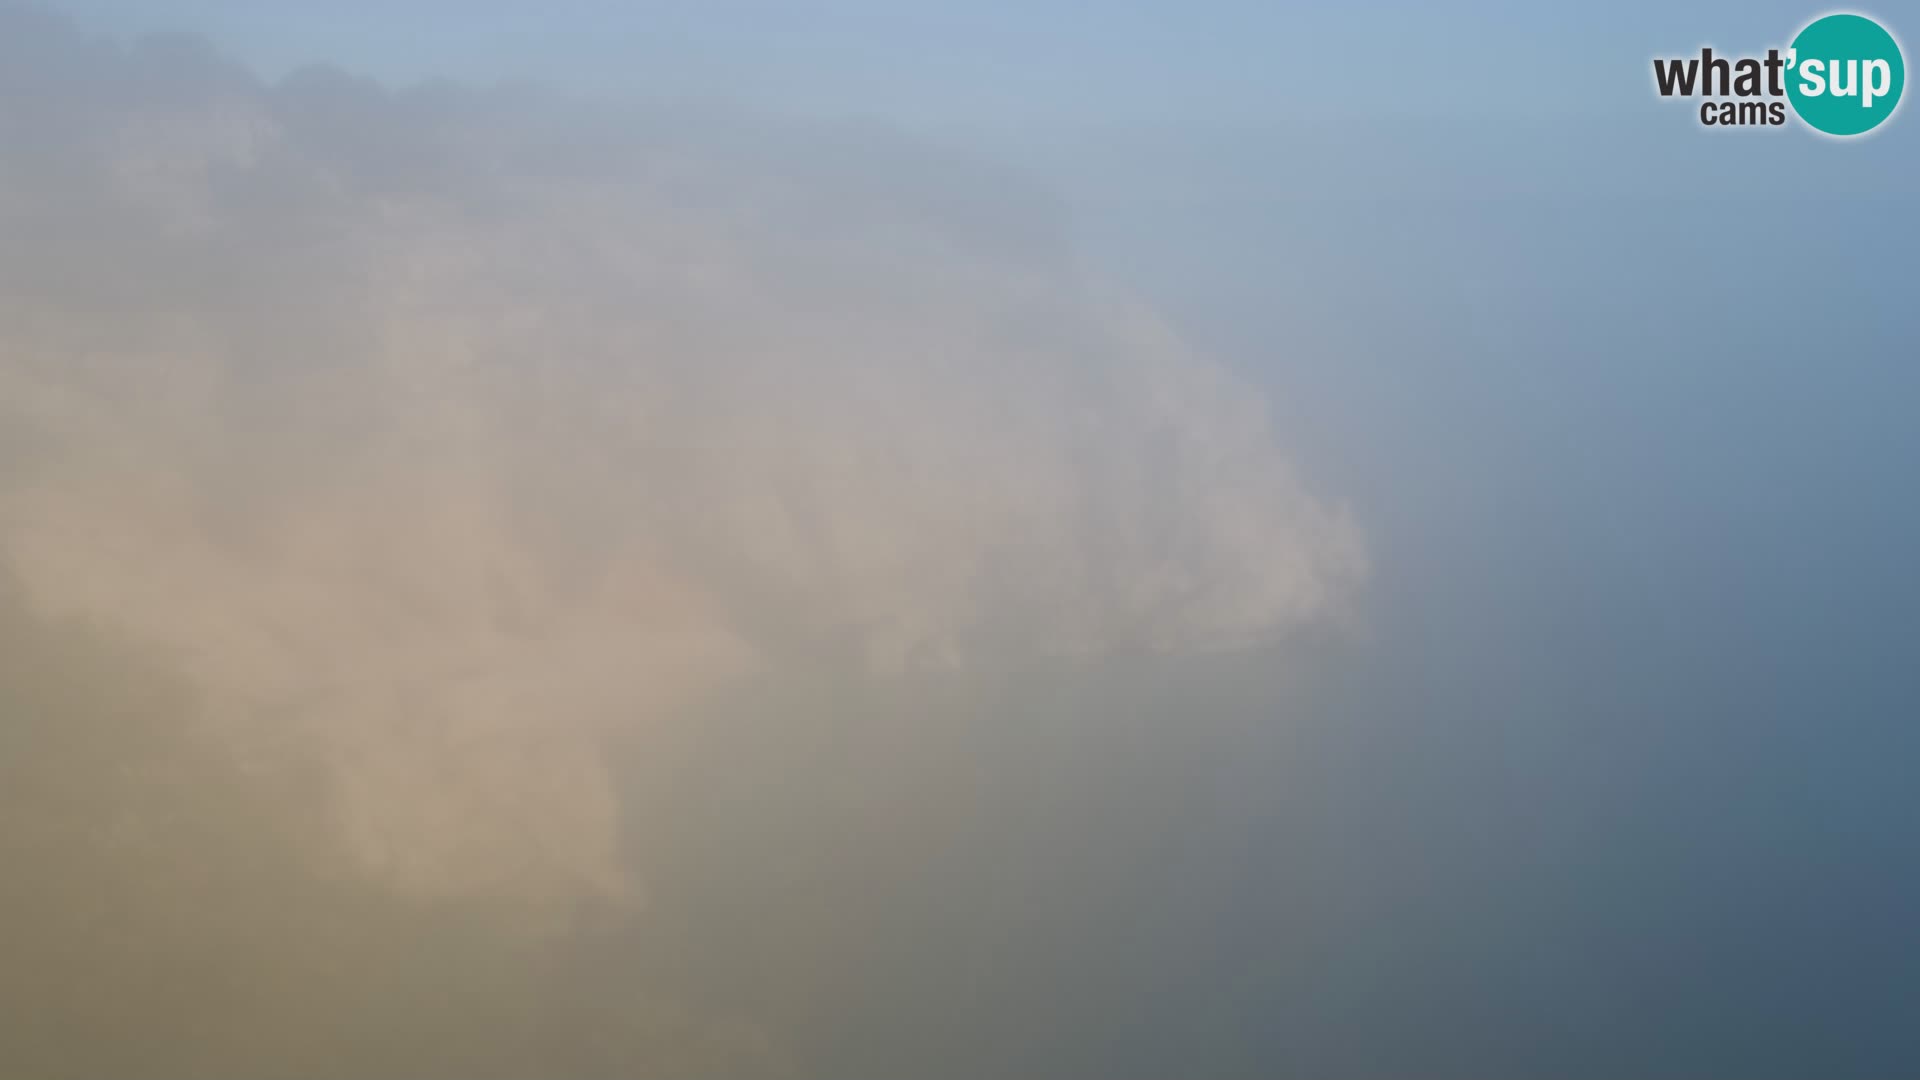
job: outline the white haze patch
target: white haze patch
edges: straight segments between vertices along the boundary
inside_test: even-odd
[[[320,69],[266,85],[188,41],[152,41],[127,50],[14,16],[0,35],[0,566],[37,613],[102,625],[162,651],[198,692],[208,731],[243,756],[317,752],[325,761],[338,837],[365,870],[410,896],[573,900],[640,896],[616,849],[617,798],[601,750],[614,735],[641,747],[703,694],[781,662],[832,664],[870,677],[930,668],[961,672],[1121,650],[1173,652],[1238,645],[1337,617],[1366,568],[1356,527],[1301,486],[1252,392],[1072,259],[1053,207],[997,174],[872,131],[594,108],[531,94],[428,87],[398,93]]]

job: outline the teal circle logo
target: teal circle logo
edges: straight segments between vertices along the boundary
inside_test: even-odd
[[[1814,129],[1833,136],[1854,136],[1870,131],[1890,116],[1898,104],[1904,85],[1904,63],[1898,44],[1887,30],[1871,19],[1855,14],[1833,14],[1817,19],[1801,30],[1790,46],[1787,95],[1798,116]]]

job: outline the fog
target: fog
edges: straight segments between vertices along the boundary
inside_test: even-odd
[[[34,1076],[1551,1077],[1881,1077],[1914,1072],[1920,803],[1915,795],[1919,514],[1912,115],[1847,143],[1799,130],[1705,132],[1646,86],[1649,55],[1774,45],[1812,13],[1780,4],[1312,9],[1263,4],[781,5],[315,5],[81,0],[0,15],[0,1071]]]
[[[1112,700],[1102,670],[1257,651],[1285,661],[1290,640],[1338,631],[1368,570],[1360,526],[1295,476],[1257,394],[1076,258],[1044,193],[885,131],[690,109],[595,105],[541,90],[388,89],[325,67],[266,83],[191,37],[118,42],[31,12],[7,15],[0,103],[0,311],[9,723],[19,728],[6,800],[15,904],[6,933],[36,950],[7,969],[23,1067],[48,1075],[627,1074],[793,1066],[822,1033],[889,979],[932,988],[979,948],[926,935],[999,933],[1092,885],[1048,879],[1051,860],[1138,858],[1131,826],[1108,811],[1110,754],[1144,755],[1138,702]],[[935,917],[946,906],[1014,905],[957,923]],[[900,947],[921,951],[924,971],[894,970]],[[979,879],[1006,864],[1020,886]]]

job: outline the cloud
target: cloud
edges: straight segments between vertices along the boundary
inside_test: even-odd
[[[431,85],[395,91],[323,68],[267,84],[189,39],[152,39],[127,47],[18,12],[0,17],[0,564],[36,615],[103,626],[166,655],[199,701],[199,728],[242,759],[307,754],[324,763],[331,830],[358,868],[402,895],[437,900],[483,896],[546,904],[645,899],[619,845],[620,802],[603,747],[667,734],[702,696],[780,665],[816,664],[875,680],[928,671],[974,672],[1130,651],[1176,653],[1245,645],[1337,618],[1367,569],[1358,529],[1305,488],[1277,444],[1256,394],[1075,258],[1058,207],[993,169],[857,125],[787,124],[717,112],[604,107],[532,91]]]

